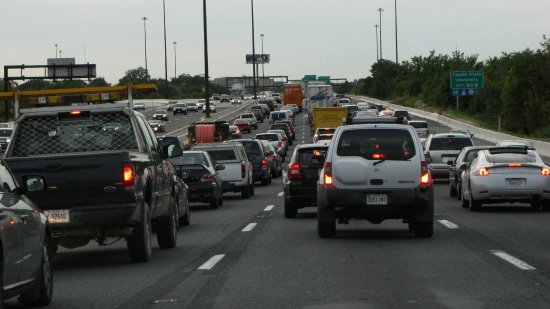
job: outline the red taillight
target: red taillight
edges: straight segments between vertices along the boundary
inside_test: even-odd
[[[244,163],[242,164],[241,165],[241,178],[244,179],[246,175],[246,167]]]
[[[372,155],[372,158],[375,159],[384,159],[385,157],[385,155],[384,154],[376,153]]]
[[[523,165],[519,163],[510,163],[509,162],[508,167],[520,167]]]
[[[488,176],[489,174],[489,170],[486,168],[479,168],[474,171],[474,175],[477,176]]]
[[[420,183],[423,184],[428,184],[431,182],[430,175],[427,162],[426,161],[422,161],[421,164],[421,178]]]
[[[548,167],[544,167],[543,169],[542,167],[541,174],[544,176],[550,176],[550,168]]]
[[[205,174],[201,177],[201,182],[210,182],[215,180],[215,175]]]
[[[278,145],[279,148],[282,147],[282,142],[280,141],[279,140]]]
[[[261,165],[265,167],[267,164],[267,160],[266,159],[262,159],[261,164],[263,164]]]
[[[133,167],[131,164],[124,164],[123,167],[123,185],[126,186],[130,186],[134,184],[134,181],[135,175]]]
[[[329,186],[333,185],[332,184],[332,163],[330,162],[325,162],[324,169],[323,184]]]
[[[299,163],[295,162],[289,166],[288,174],[290,180],[300,180],[302,176],[301,174],[300,165]]]
[[[81,111],[79,110],[73,110],[72,112],[71,110],[69,114],[75,116],[80,115],[81,113]]]

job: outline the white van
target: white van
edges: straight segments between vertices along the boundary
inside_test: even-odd
[[[280,120],[289,120],[291,119],[288,111],[272,111],[269,116],[269,125],[273,124],[275,121]]]

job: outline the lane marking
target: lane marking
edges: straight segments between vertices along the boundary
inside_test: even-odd
[[[256,223],[249,223],[246,227],[242,229],[242,232],[249,232],[258,224]]]
[[[284,192],[280,192],[276,195],[279,197],[283,196],[284,194]]]
[[[263,210],[266,211],[271,211],[274,207],[274,205],[269,205]]]
[[[225,255],[226,254],[218,254],[220,255],[215,255],[213,256],[206,262],[200,266],[199,265],[198,270],[209,270],[213,268],[216,264],[222,260]]]
[[[522,270],[535,270],[536,268],[517,258],[503,251],[497,250],[491,250],[491,253],[500,258],[504,260]]]
[[[439,223],[450,229],[457,229],[459,226],[456,224],[450,221],[446,220],[438,220]]]

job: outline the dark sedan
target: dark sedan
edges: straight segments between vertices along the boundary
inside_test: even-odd
[[[161,132],[165,132],[166,130],[165,124],[163,121],[159,120],[149,120],[148,122],[151,127],[155,133]]]
[[[0,277],[2,281],[2,290],[0,290],[0,307],[3,308],[3,300],[20,295],[18,299],[21,303],[31,306],[44,306],[50,304],[53,294],[53,274],[52,265],[53,245],[51,239],[51,232],[47,218],[30,200],[25,197],[25,192],[33,192],[45,190],[45,180],[40,176],[25,176],[25,188],[18,187],[13,176],[3,161],[0,161],[0,182],[3,184],[0,189],[0,256],[2,263],[0,263]],[[57,218],[50,218],[51,221]]]

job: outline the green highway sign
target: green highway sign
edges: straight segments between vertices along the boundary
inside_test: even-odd
[[[331,80],[330,76],[318,76],[317,80],[320,81],[325,82],[327,85],[330,84],[330,80]]]
[[[451,89],[482,89],[484,86],[484,76],[482,71],[453,71],[450,75],[450,85]]]
[[[311,81],[315,81],[317,78],[317,76],[315,75],[305,75],[303,79],[303,81],[307,83],[307,82]]]

